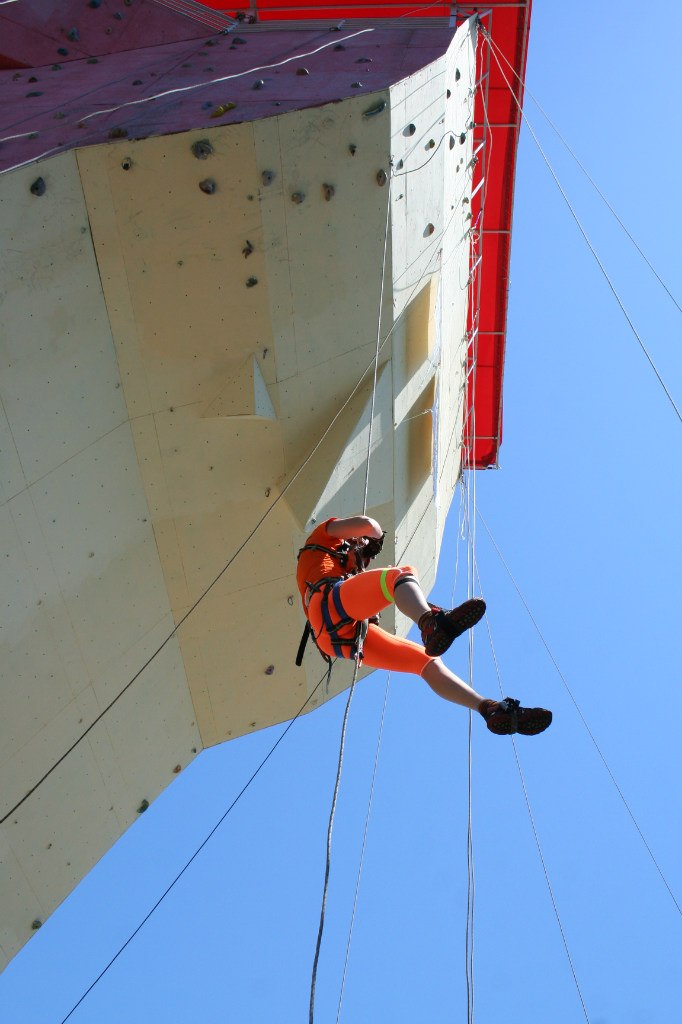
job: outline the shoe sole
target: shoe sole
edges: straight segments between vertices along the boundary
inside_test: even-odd
[[[486,722],[487,728],[496,735],[509,735],[517,733],[521,735],[536,735],[546,730],[552,722],[552,712],[543,708],[525,709],[517,710],[516,715],[512,712],[494,712]],[[516,716],[516,727],[514,727],[514,720]]]
[[[474,598],[466,601],[457,608],[447,614],[442,627],[437,630],[424,646],[427,655],[437,657],[446,652],[454,641],[465,632],[477,624],[486,612],[486,602],[479,598]]]

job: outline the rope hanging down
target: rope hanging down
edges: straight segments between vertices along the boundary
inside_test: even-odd
[[[352,681],[350,687],[342,724],[337,771],[327,832],[325,874],[316,946],[312,970],[309,1009],[309,1024],[314,1024],[314,1007],[317,973],[323,933],[331,860],[331,846],[333,826],[340,783],[347,725],[351,703],[354,695],[361,659],[362,641],[359,637]],[[367,507],[369,474],[379,355],[382,345],[381,340],[381,326],[383,306],[387,250],[392,196],[392,168],[388,182],[382,265],[374,363],[372,395],[370,408],[363,504],[363,515],[366,515]]]
[[[562,134],[557,126],[525,83],[516,69],[510,62],[502,49],[498,47],[494,40],[490,38],[489,42],[496,50],[523,88],[524,94],[529,96],[568,152],[602,200],[617,222],[678,310],[682,313],[682,307],[648,258],[614,208]]]
[[[678,419],[682,424],[682,413],[675,402],[665,382],[636,327],[606,269],[587,234],[538,139],[501,65],[494,48],[495,45],[486,30],[481,25],[481,30],[491,49],[492,55],[505,82],[533,139],[586,243],[598,265],[626,320],[640,347],[656,376]]]

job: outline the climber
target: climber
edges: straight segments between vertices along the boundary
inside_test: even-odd
[[[346,518],[329,518],[312,532],[298,555],[297,583],[308,622],[296,663],[301,664],[306,638],[311,634],[319,651],[330,665],[332,657],[359,659],[367,666],[420,675],[436,694],[447,700],[479,712],[491,732],[501,735],[516,733],[533,735],[544,731],[552,721],[552,713],[542,708],[522,708],[519,701],[511,698],[500,701],[484,698],[446,667],[440,658],[456,638],[477,623],[485,612],[485,601],[473,597],[449,612],[427,602],[418,582],[416,570],[409,565],[379,569],[368,569],[371,560],[381,552],[385,535],[376,519],[357,515]],[[421,633],[422,645],[390,634],[379,627],[377,615],[391,603],[417,624]]]

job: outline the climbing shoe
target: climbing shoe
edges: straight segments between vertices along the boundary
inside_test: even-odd
[[[524,735],[536,735],[548,728],[552,721],[552,712],[542,708],[529,708],[521,707],[518,700],[507,697],[498,702],[490,700],[484,701],[479,709],[486,723],[488,729],[496,735],[509,735],[517,733]]]
[[[423,614],[418,623],[426,653],[430,656],[437,657],[446,652],[456,638],[475,625],[484,615],[486,608],[485,602],[479,598],[471,598],[453,610],[446,611],[434,605],[430,605],[431,611]]]

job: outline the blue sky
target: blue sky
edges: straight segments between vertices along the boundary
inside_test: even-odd
[[[680,749],[678,730],[682,545],[681,425],[659,386],[526,131],[522,135],[517,176],[500,470],[476,475],[478,504],[678,901],[682,900]],[[71,1019],[77,1024],[233,1021],[245,1024],[306,1020],[324,867],[326,830],[344,701],[342,697],[296,723],[272,759],[162,906]],[[682,922],[481,524],[476,553],[505,693],[553,708],[555,723],[543,737],[518,740],[521,762],[554,894],[591,1024],[668,1024],[678,1008]],[[341,1018],[345,1023],[466,1020],[465,976],[467,715],[435,698],[417,679],[392,678]],[[676,295],[682,302],[682,205],[679,188],[682,11],[670,0],[648,12],[631,2],[588,8],[537,2],[533,13],[527,84],[562,130]],[[0,977],[0,1004],[11,1024],[58,1024],[136,925],[226,808],[280,733],[277,727],[203,753],[125,835]],[[478,1024],[565,1024],[585,1020],[548,894],[509,741],[491,736],[474,721],[475,1017]],[[378,672],[360,686],[352,708],[335,832],[328,912],[318,978],[316,1020],[334,1021],[386,677]],[[526,98],[527,112],[678,405],[682,403],[682,318]],[[485,694],[498,694],[484,624],[476,629],[474,685]],[[454,503],[434,599],[447,603],[453,582],[458,508]],[[460,645],[446,658],[456,671],[466,672],[466,647]]]

